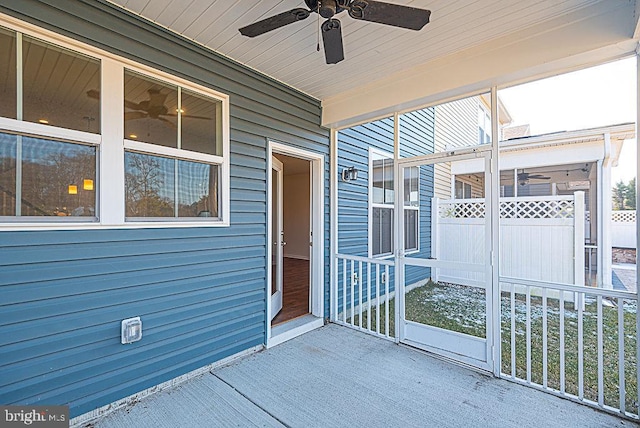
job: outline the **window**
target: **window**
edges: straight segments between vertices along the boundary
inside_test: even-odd
[[[124,91],[125,157],[125,207],[127,220],[139,221],[178,218],[219,219],[219,180],[222,149],[221,133],[222,101],[197,94],[176,86],[126,70]]]
[[[97,222],[97,174],[98,157],[100,122],[100,98],[88,98],[85,92],[101,83],[100,60],[20,33],[0,29],[0,56],[5,59],[0,67],[0,90],[3,100],[0,110],[2,117],[13,120],[2,122],[7,125],[0,132],[0,216],[3,221],[58,222]]]
[[[478,127],[479,131],[478,136],[478,144],[491,144],[491,119],[489,114],[482,106],[478,106]]]
[[[472,189],[471,185],[460,180],[456,179],[455,182],[455,198],[458,199],[468,199],[472,198]]]
[[[0,97],[0,229],[36,228],[45,229],[115,226],[136,227],[161,227],[169,222],[177,226],[229,226],[229,119],[228,96],[190,82],[112,55],[75,41],[56,36],[54,41],[46,34],[31,34],[18,24],[2,22],[10,28],[0,28]]]
[[[379,257],[392,255],[394,250],[394,182],[393,160],[391,156],[385,153],[375,151],[371,151],[370,158],[370,167],[372,172],[370,176],[371,196],[370,204],[371,226],[370,230],[371,236],[371,256]],[[404,228],[405,232],[404,241],[405,251],[418,251],[419,244],[419,167],[405,168],[404,185]]]

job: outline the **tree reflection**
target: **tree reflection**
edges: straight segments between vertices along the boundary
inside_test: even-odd
[[[2,145],[0,152],[0,190],[2,198],[1,214],[7,216],[81,216],[95,216],[95,192],[93,187],[96,171],[96,147],[33,138],[13,136],[6,145]],[[21,173],[18,177],[17,147],[19,143],[22,152]],[[18,193],[17,186],[20,186],[20,213],[16,209],[16,200]],[[85,189],[83,185],[85,181],[92,183],[91,189]],[[7,142],[5,137],[2,142]],[[73,188],[74,192],[69,191]]]
[[[167,195],[172,195],[173,182],[172,175],[168,173],[173,171],[173,160],[135,153],[126,152],[125,192],[127,217],[174,217],[173,199]]]

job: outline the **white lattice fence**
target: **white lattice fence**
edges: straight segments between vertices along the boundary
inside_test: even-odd
[[[636,214],[635,210],[626,210],[622,211],[612,211],[611,222],[610,224],[612,240],[612,246],[620,248],[636,248]]]
[[[584,282],[583,264],[584,250],[584,210],[583,195],[579,194],[578,204],[573,196],[500,198],[500,262],[501,274],[514,277],[569,284]],[[485,207],[483,199],[441,200],[434,198],[437,215],[434,219],[434,255],[438,260],[467,263],[482,263],[485,257],[483,244],[485,235]],[[442,269],[435,271],[436,280],[467,285],[478,285],[484,281],[482,274]]]

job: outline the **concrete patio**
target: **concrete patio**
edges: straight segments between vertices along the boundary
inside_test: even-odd
[[[635,426],[633,422],[566,400],[437,359],[419,351],[335,325],[328,325],[273,348],[247,357],[142,400],[132,406],[122,408],[87,426],[102,428],[133,427],[235,427],[258,426],[316,427],[437,427],[610,427]]]

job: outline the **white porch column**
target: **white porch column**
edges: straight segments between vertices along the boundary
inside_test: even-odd
[[[601,175],[601,191],[598,196],[602,215],[597,219],[598,223],[598,229],[601,230],[601,239],[598,243],[599,248],[602,248],[601,255],[602,259],[601,264],[601,282],[603,288],[612,289],[612,243],[610,227],[611,223],[612,207],[611,158],[610,160],[611,147],[610,134],[606,132],[603,136],[604,140],[604,157],[602,162]]]

